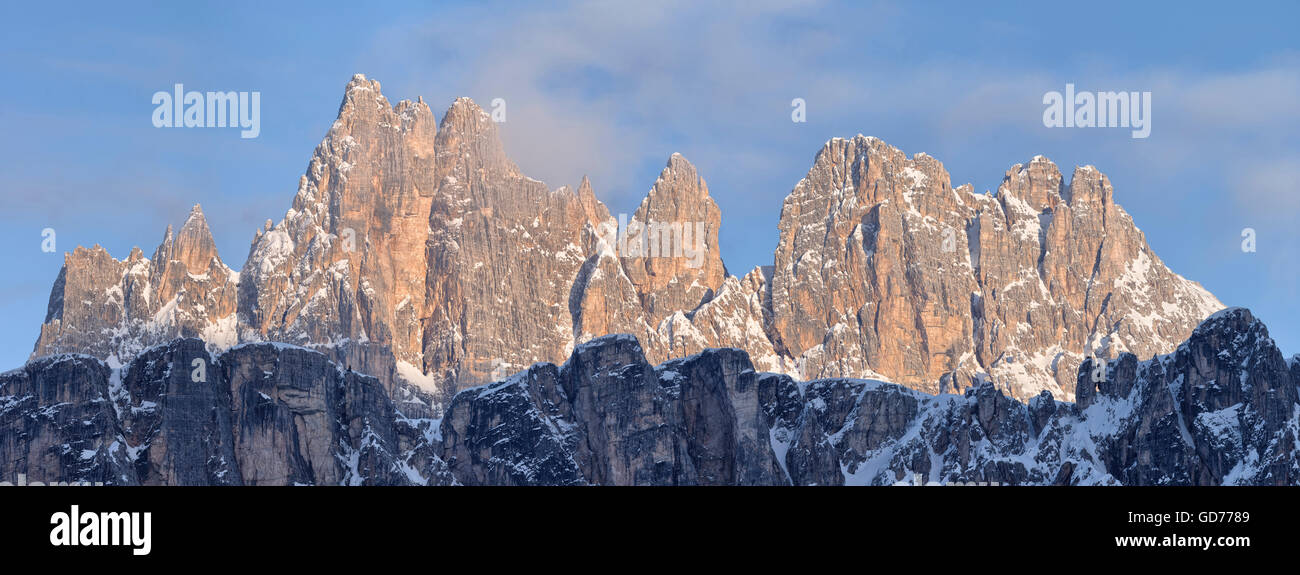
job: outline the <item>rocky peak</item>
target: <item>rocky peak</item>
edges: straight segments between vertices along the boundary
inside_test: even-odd
[[[1193,339],[1213,337],[1224,335],[1230,336],[1229,341],[1235,344],[1241,342],[1236,336],[1245,334],[1259,336],[1263,339],[1269,339],[1266,326],[1247,308],[1234,306],[1225,308],[1211,315],[1201,322],[1193,332]],[[1224,346],[1214,346],[1219,349]]]
[[[437,128],[433,114],[424,102],[404,100],[390,106],[378,82],[357,75],[346,85],[338,116],[316,149],[290,209],[281,222],[257,232],[241,275],[239,305],[240,338],[319,345],[341,361],[352,363],[387,382],[399,364],[420,365],[422,355],[420,317],[424,309],[429,212],[437,186],[434,163]]]
[[[427,394],[420,401],[430,408],[462,383],[480,383],[502,369],[560,357],[574,344],[568,302],[572,285],[585,256],[583,235],[594,217],[608,216],[587,182],[578,192],[551,193],[543,183],[522,176],[505,156],[493,118],[467,97],[454,101],[436,128],[423,100],[388,106],[376,83],[359,76],[348,84],[339,116],[316,151],[285,220],[258,233],[241,277],[240,318],[242,339],[284,341],[315,346],[386,383],[394,394]]]
[[[1185,345],[1199,350],[1207,359],[1206,350],[1213,350],[1213,359],[1231,370],[1249,370],[1263,368],[1275,371],[1286,371],[1290,368],[1270,336],[1266,325],[1253,315],[1249,309],[1240,307],[1230,307],[1216,312],[1200,323],[1189,338]]]
[[[422,99],[416,101],[402,100],[393,106],[382,93],[380,83],[376,80],[368,80],[364,75],[356,74],[346,86],[336,119],[329,134],[342,141],[350,135],[354,137],[367,137],[373,134],[402,137],[413,132],[418,136],[431,139],[436,126],[432,112]]]
[[[163,238],[155,249],[151,261],[154,262],[167,262],[171,260],[171,256],[174,246],[174,234],[172,225],[168,224],[165,229]]]
[[[1127,351],[1099,366],[1094,358],[1085,361],[1078,372],[1078,406],[1084,415],[1123,414],[1114,426],[1141,431],[1134,435],[1115,434],[1117,439],[1101,444],[1118,452],[1106,462],[1109,472],[1124,483],[1163,483],[1204,485],[1227,484],[1289,485],[1300,479],[1300,464],[1296,462],[1297,426],[1300,421],[1300,385],[1268,333],[1268,329],[1245,308],[1228,308],[1215,313],[1197,326],[1188,340],[1169,353],[1143,361]],[[1162,441],[1164,436],[1178,441]]]
[[[380,90],[380,83],[376,80],[370,80],[363,74],[357,73],[351,78],[345,87],[343,105],[354,104],[357,100],[365,98],[378,98],[382,97]]]
[[[336,122],[333,127],[337,128],[351,125],[354,121],[374,123],[379,125],[370,127],[382,127],[400,133],[408,132],[417,129],[429,132],[435,129],[435,119],[429,106],[420,98],[415,101],[404,99],[392,105],[382,93],[380,83],[376,80],[367,80],[363,75],[357,74],[346,86]],[[432,133],[420,134],[428,138]]]
[[[456,99],[443,116],[440,126],[437,147],[439,151],[439,172],[444,178],[448,175],[464,178],[481,177],[478,171],[499,172],[507,176],[518,176],[518,170],[505,154],[496,123],[489,114],[468,97],[461,97]],[[457,176],[457,165],[461,168]]]
[[[380,86],[378,80],[369,80],[364,73],[356,73],[349,81],[345,88],[345,94],[350,94],[356,90],[366,91],[373,90],[377,92]]]
[[[217,249],[200,205],[195,204],[175,239],[170,257],[180,262],[192,273],[200,274],[207,270],[213,259],[217,257]]]
[[[127,257],[126,262],[133,265],[147,261],[144,257],[142,250],[137,246],[133,246]]]
[[[796,185],[783,206],[772,291],[774,341],[804,376],[885,377],[926,390],[960,389],[989,377],[1026,399],[1045,389],[1069,398],[1075,368],[1084,355],[1109,347],[1143,353],[1168,352],[1220,303],[1198,286],[1172,273],[1155,257],[1128,215],[1113,202],[1113,190],[1106,176],[1090,166],[1076,168],[1068,187],[1054,163],[1040,156],[1008,170],[996,197],[974,195],[969,186],[953,188],[940,162],[922,154],[908,157],[875,138],[833,139],[824,146],[807,176]]]
[[[589,223],[596,226],[606,222],[610,220],[611,216],[607,208],[596,196],[590,182],[589,178],[584,175],[579,186],[575,192]]]
[[[638,293],[650,324],[655,325],[676,311],[690,312],[713,296],[727,276],[718,244],[718,233],[721,221],[720,210],[709,194],[707,185],[694,166],[681,155],[675,153],[669,159],[657,180],[632,216],[626,229],[621,231],[627,246],[623,254],[623,265]]]
[[[1096,217],[1101,218],[1103,222],[1109,208],[1114,205],[1114,189],[1106,175],[1091,165],[1075,167],[1068,188],[1071,208],[1077,210],[1088,210],[1097,212]]]
[[[1061,173],[1054,162],[1042,156],[1036,156],[1027,164],[1017,164],[1007,171],[999,190],[999,195],[1010,195],[1028,204],[1029,208],[1039,213],[1056,207],[1062,200],[1062,196],[1067,190]]]
[[[427,252],[427,313],[424,325],[424,372],[441,382],[444,390],[491,380],[494,372],[561,358],[581,340],[586,329],[574,314],[581,314],[582,285],[595,274],[587,259],[598,250],[597,228],[610,218],[585,178],[576,193],[567,188],[549,189],[544,183],[522,175],[504,153],[497,126],[490,115],[466,97],[453,102],[442,120],[437,145],[437,191],[427,220],[431,234]],[[593,309],[585,318],[594,321],[604,312]]]
[[[65,257],[64,265],[52,290],[47,316],[33,352],[33,357],[70,352],[85,353],[116,363],[127,361],[142,349],[178,336],[202,336],[215,348],[234,345],[234,314],[238,275],[222,264],[200,208],[196,205],[177,236],[169,224],[152,260],[145,258],[138,247],[133,248],[127,258],[119,261],[98,244],[89,249],[79,246]]]
[[[470,97],[462,96],[455,99],[444,114],[442,121],[442,126],[447,129],[451,129],[462,135],[487,134],[495,134],[496,128],[491,116],[488,112],[484,110]]]

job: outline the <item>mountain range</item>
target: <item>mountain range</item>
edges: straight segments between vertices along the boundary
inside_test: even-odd
[[[224,264],[199,205],[175,233],[170,225],[150,259],[138,247],[120,261],[98,246],[66,254],[31,361],[0,377],[0,474],[130,484],[890,484],[905,480],[1083,484],[1295,483],[1299,366],[1276,349],[1261,322],[1166,268],[1121,206],[1107,177],[1092,166],[1075,167],[1069,178],[1041,155],[1009,168],[995,194],[954,185],[940,161],[861,136],[828,140],[780,207],[774,263],[732,276],[722,259],[717,236],[723,217],[703,177],[685,157],[674,153],[633,215],[614,218],[588,181],[555,190],[525,175],[508,159],[491,116],[465,97],[455,101],[438,122],[422,99],[389,104],[376,81],[357,75],[347,84],[337,118],[314,153],[285,217],[256,231],[240,271]]]

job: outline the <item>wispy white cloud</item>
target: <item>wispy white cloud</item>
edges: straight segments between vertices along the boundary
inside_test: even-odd
[[[1295,188],[1300,179],[1300,57],[1286,53],[1246,61],[1235,67],[1197,67],[1137,53],[1122,61],[1079,45],[1022,56],[959,49],[961,41],[935,37],[930,10],[912,3],[743,2],[729,3],[671,1],[651,3],[574,2],[537,8],[477,7],[475,14],[447,14],[386,32],[378,38],[376,52],[424,59],[414,68],[438,73],[406,82],[434,101],[470,94],[484,104],[497,96],[506,99],[509,119],[502,130],[508,152],[526,173],[556,187],[590,174],[600,196],[615,207],[633,205],[651,184],[646,170],[677,150],[699,164],[724,210],[723,247],[733,272],[765,261],[775,242],[773,211],[810,164],[818,147],[828,138],[863,133],[879,136],[909,152],[928,151],[947,164],[956,181],[993,189],[1005,168],[1040,152],[1052,156],[1068,174],[1071,164],[1094,164],[1113,176],[1118,197],[1166,249],[1161,253],[1177,270],[1205,283],[1235,304],[1252,305],[1249,291],[1234,283],[1241,273],[1254,273],[1286,292],[1280,278],[1300,266],[1297,253],[1276,249],[1245,261],[1234,247],[1240,226],[1253,224],[1267,241],[1289,246],[1300,242],[1300,228],[1288,223],[1300,200]],[[1151,138],[1133,141],[1127,131],[1049,129],[1042,126],[1043,93],[1062,89],[1068,81],[1087,91],[1152,91]],[[993,42],[1031,42],[1044,21],[1010,16],[972,20],[970,29]],[[808,124],[795,129],[789,121],[790,101],[797,96],[808,101]],[[1194,225],[1203,231],[1191,237],[1173,238]],[[1220,256],[1238,258],[1231,264],[1211,263]]]
[[[1041,95],[1074,78],[1093,89],[1148,90],[1155,94],[1153,121],[1157,140],[1131,156],[1172,169],[1201,160],[1200,140],[1211,137],[1230,140],[1282,133],[1300,123],[1300,69],[1294,59],[1263,64],[1257,69],[1211,74],[1165,69],[1087,70],[1072,78],[1058,70],[951,56],[917,65],[895,62],[891,50],[901,36],[916,34],[903,6],[882,2],[848,6],[812,0],[803,2],[667,3],[576,2],[542,9],[513,9],[476,18],[440,17],[401,29],[383,40],[432,57],[443,74],[418,83],[435,92],[453,89],[485,99],[505,98],[510,117],[502,132],[512,157],[530,174],[558,187],[589,173],[597,185],[639,192],[650,183],[629,180],[647,158],[665,157],[683,142],[709,147],[723,141],[738,155],[789,154],[789,148],[770,145],[787,134],[790,99],[800,96],[809,102],[811,123],[822,131],[821,140],[904,121],[918,140],[973,146],[995,134],[1018,133],[1030,141],[1057,141],[1080,135],[1043,129]],[[989,19],[978,24],[1000,35],[1016,33],[1016,25]]]
[[[871,87],[844,70],[844,59],[862,58],[851,48],[856,39],[836,36],[821,17],[825,4],[817,1],[708,3],[671,1],[648,3],[576,2],[565,6],[514,10],[481,18],[441,18],[395,31],[401,38],[385,37],[381,42],[431,56],[439,68],[452,74],[417,82],[436,92],[450,85],[484,100],[499,97],[507,102],[508,120],[502,130],[510,154],[527,172],[554,185],[573,183],[586,173],[598,184],[618,188],[646,186],[628,180],[647,156],[667,158],[675,142],[716,139],[719,133],[745,134],[768,133],[788,125],[791,98],[815,96],[818,113],[857,103]],[[867,15],[857,32],[868,36],[884,26],[894,9],[881,3],[860,8]]]

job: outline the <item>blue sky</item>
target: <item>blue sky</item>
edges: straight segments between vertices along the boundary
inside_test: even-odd
[[[1300,352],[1300,193],[1300,34],[1300,2],[1168,6],[1163,3],[757,2],[481,3],[232,2],[138,3],[128,8],[97,3],[5,3],[0,65],[8,82],[0,97],[0,242],[0,318],[0,369],[20,365],[31,351],[64,250],[99,243],[120,259],[135,245],[152,254],[168,223],[180,224],[193,203],[203,204],[224,261],[240,268],[255,230],[264,220],[282,218],[314,148],[333,121],[346,81],[358,71],[379,80],[391,102],[423,96],[439,116],[456,96],[470,96],[485,107],[497,96],[507,101],[506,149],[524,172],[553,186],[575,185],[585,173],[613,212],[632,212],[672,152],[681,152],[700,169],[723,213],[722,250],[732,274],[771,262],[781,201],[807,170],[826,139],[860,133],[877,136],[910,154],[923,151],[943,161],[957,184],[994,191],[1007,168],[1042,153],[1063,167],[1092,164],[1109,175],[1121,202],[1171,269],[1206,286],[1227,304],[1253,308],[1286,353]],[[243,141],[236,130],[153,128],[151,95],[177,83],[196,90],[261,92],[261,137]],[[1047,129],[1042,124],[1042,95],[1072,82],[1082,91],[1152,91],[1152,132],[1140,141],[1122,129]],[[59,254],[41,252],[41,229],[56,229]],[[791,99],[807,101],[807,123],[790,122]],[[1257,252],[1241,252],[1241,231],[1248,226],[1257,232]]]

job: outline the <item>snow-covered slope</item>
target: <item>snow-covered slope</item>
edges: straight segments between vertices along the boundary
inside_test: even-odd
[[[564,364],[541,363],[491,384],[462,390],[452,398],[442,419],[418,415],[424,404],[389,396],[383,383],[333,363],[320,351],[276,343],[241,344],[214,356],[200,339],[182,339],[147,349],[120,368],[76,353],[44,357],[0,375],[0,478],[23,474],[31,481],[124,484],[449,484],[554,485],[606,484],[881,485],[926,483],[1192,485],[1300,485],[1297,437],[1300,433],[1300,360],[1282,358],[1263,324],[1242,308],[1215,313],[1172,353],[1141,361],[1129,353],[1103,365],[1086,362],[1078,370],[1079,403],[1059,402],[1047,391],[1021,404],[987,381],[961,394],[932,395],[882,381],[839,378],[800,382],[782,374],[756,372],[745,351],[715,348],[652,366],[632,335],[604,336],[578,346]]]

